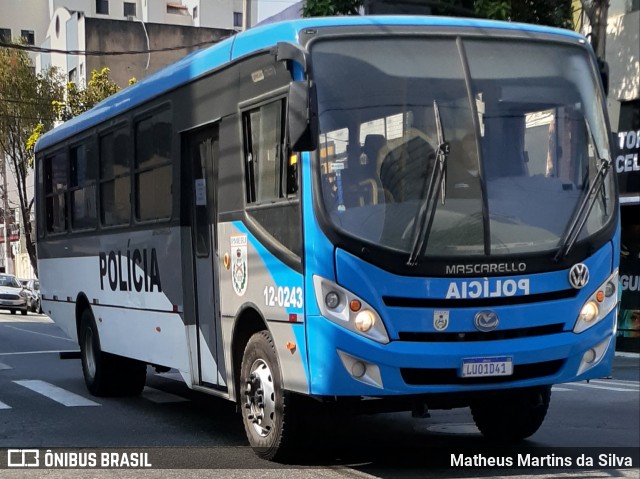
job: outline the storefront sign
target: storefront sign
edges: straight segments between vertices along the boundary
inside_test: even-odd
[[[640,203],[640,100],[623,102],[620,113],[619,124],[616,141],[616,152],[614,165],[617,173],[620,193],[622,203]]]

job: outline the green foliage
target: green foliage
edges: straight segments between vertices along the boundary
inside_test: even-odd
[[[434,14],[442,14],[454,16],[473,16],[497,20],[523,22],[565,28],[572,28],[572,0],[477,0],[473,1],[455,0],[425,0],[421,3]],[[357,15],[360,8],[363,4],[363,0],[305,0],[303,7],[303,17],[346,15]],[[414,2],[400,0],[398,3],[414,4]]]
[[[28,154],[27,161],[29,167],[33,167],[35,157],[34,152],[37,141],[45,132],[45,127],[43,123],[38,123],[35,127],[32,133],[27,140],[26,145],[26,150]]]
[[[92,69],[91,78],[84,89],[80,89],[75,82],[68,82],[66,85],[66,100],[62,99],[53,102],[53,107],[57,117],[61,120],[66,121],[88,110],[104,99],[120,90],[118,85],[109,78],[110,69],[104,66],[100,71]]]
[[[306,0],[303,5],[302,13],[303,17],[331,16],[344,15],[359,15],[359,9],[363,4],[363,0]]]
[[[509,20],[511,16],[511,1],[507,0],[476,0],[474,3],[475,12],[479,17],[497,20]]]

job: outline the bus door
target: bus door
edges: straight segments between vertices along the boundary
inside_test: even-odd
[[[197,363],[199,376],[192,377],[194,384],[223,386],[224,382],[219,380],[223,361],[222,349],[218,347],[221,332],[219,317],[219,277],[217,253],[217,199],[216,183],[219,152],[219,125],[215,124],[188,134],[187,140],[190,165],[192,240],[193,238],[194,278],[196,349],[192,348],[192,355],[197,353],[197,358],[192,357],[192,364]]]

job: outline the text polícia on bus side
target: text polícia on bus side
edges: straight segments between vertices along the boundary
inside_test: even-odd
[[[158,292],[162,292],[158,261],[155,248],[149,249],[127,249],[124,259],[121,251],[99,252],[99,259],[100,284],[101,290],[105,290],[105,278],[109,286],[112,291],[120,291],[153,292],[155,288]]]

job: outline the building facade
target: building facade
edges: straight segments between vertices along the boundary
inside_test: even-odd
[[[608,63],[610,72],[609,85],[608,106],[614,146],[614,164],[620,190],[622,240],[620,270],[620,283],[622,291],[618,324],[617,350],[640,352],[640,0],[611,0],[608,15],[605,59]]]

